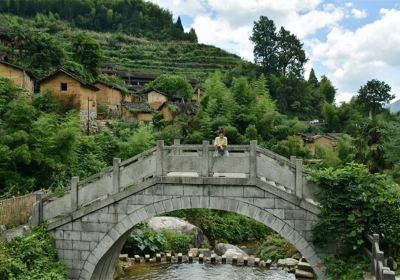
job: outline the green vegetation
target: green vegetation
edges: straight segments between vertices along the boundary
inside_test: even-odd
[[[27,0],[23,1],[15,0],[7,0],[0,7],[0,12],[5,13],[10,13],[26,17],[42,17],[46,15],[53,19],[63,19],[68,21],[81,28],[99,31],[118,31],[137,36],[143,36],[158,40],[162,39],[191,40],[195,41],[197,37],[193,29],[188,33],[184,32],[180,19],[175,24],[172,20],[172,15],[169,11],[162,9],[158,6],[152,3],[141,0],[119,0],[115,1],[105,0],[88,0],[84,1],[74,0],[67,1],[59,0]]]
[[[165,215],[176,217],[184,218],[189,222],[200,228],[212,243],[224,242],[233,244],[237,244],[245,241],[263,238],[273,232],[273,231],[261,223],[254,220],[238,214],[222,211],[206,209],[188,209],[186,210],[179,210],[167,213]]]
[[[130,35],[120,30],[108,33],[109,29],[99,29],[98,32],[82,29],[70,22],[60,20],[51,13],[38,14],[31,18],[24,18],[0,13],[0,32],[5,34],[3,44],[0,40],[0,53],[6,53],[11,62],[21,65],[35,74],[37,78],[41,78],[60,66],[88,80],[97,77],[96,67],[101,56],[101,64],[112,66],[115,70],[135,72],[160,74],[164,73],[180,75],[186,77],[201,79],[206,78],[207,74],[216,70],[227,71],[234,68],[244,62],[237,56],[228,53],[218,48],[190,41],[182,41],[167,37],[165,41],[158,41],[142,33]],[[91,19],[92,15],[86,18]]]
[[[290,258],[297,253],[297,249],[292,245],[284,240],[280,235],[275,233],[266,237],[262,242],[260,246],[257,251],[257,256],[264,260],[271,260],[276,263],[279,259]]]
[[[348,264],[345,269],[343,264],[352,256],[359,253],[365,244],[364,233],[378,233],[383,234],[385,243],[388,247],[385,253],[394,256],[398,256],[400,252],[400,238],[399,234],[400,230],[400,187],[384,175],[370,173],[366,167],[359,164],[351,163],[339,169],[328,168],[314,171],[312,175],[313,179],[318,185],[320,189],[319,199],[322,206],[320,220],[313,230],[315,242],[321,246],[329,244],[335,245],[337,256],[333,259],[328,260],[329,270],[333,275],[348,276]],[[365,260],[359,257],[359,268],[365,268]]]
[[[113,157],[118,156],[125,159],[142,152],[148,149],[154,145],[154,138],[149,128],[132,123],[115,122],[112,133],[104,132],[90,136],[82,135],[78,115],[73,111],[68,111],[68,102],[56,98],[49,93],[36,94],[31,102],[23,91],[15,86],[7,79],[0,79],[0,131],[2,136],[0,140],[0,196],[9,196],[22,194],[41,189],[61,189],[66,186],[73,175],[84,178],[93,174],[112,164]]]
[[[146,254],[154,255],[154,254],[159,252],[186,253],[190,249],[192,242],[192,236],[184,233],[168,231],[157,232],[152,229],[148,227],[147,223],[142,223],[135,227],[133,235],[129,236],[122,250],[122,253],[126,253],[130,256],[133,256],[137,254],[142,256]]]
[[[55,280],[62,280],[67,279],[66,274],[66,268],[61,264],[57,262],[57,255],[53,240],[45,231],[45,225],[42,225],[33,229],[32,233],[25,237],[14,239],[11,243],[7,244],[0,242],[0,278],[6,280],[28,280],[32,279]]]
[[[193,88],[186,79],[180,76],[176,75],[161,75],[153,81],[147,85],[147,89],[151,89],[158,90],[167,94],[169,98],[177,97],[188,98],[190,99],[193,93]]]

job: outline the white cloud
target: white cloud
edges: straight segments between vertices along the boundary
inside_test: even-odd
[[[160,6],[169,10],[173,13],[174,17],[176,18],[181,15],[185,15],[194,17],[200,13],[204,13],[206,10],[206,0],[149,0],[149,2],[152,2],[159,5]]]
[[[367,17],[367,13],[366,10],[361,10],[354,8],[352,9],[351,10],[351,14],[355,17],[353,18],[360,19],[365,18]]]
[[[339,27],[333,28],[328,35],[326,41],[314,43],[312,54],[313,59],[326,66],[331,71],[330,76],[337,87],[344,93],[352,92],[355,94],[359,87],[369,80],[375,78],[383,80],[391,85],[394,93],[399,93],[400,85],[397,77],[393,73],[399,73],[400,59],[400,19],[400,10],[393,10],[381,9],[381,18],[369,24],[363,26],[354,31],[350,31]]]

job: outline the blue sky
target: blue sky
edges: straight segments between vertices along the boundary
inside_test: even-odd
[[[200,42],[217,46],[251,61],[253,60],[253,45],[248,39],[251,33],[253,22],[263,15],[273,19],[278,27],[283,26],[295,34],[303,42],[309,61],[306,66],[306,76],[311,68],[315,69],[317,76],[326,75],[332,80],[338,91],[336,102],[349,100],[364,83],[373,78],[385,81],[392,87],[392,93],[396,95],[396,99],[400,99],[400,41],[400,0],[299,0],[168,0],[149,0],[171,11],[176,19],[180,15],[185,29],[195,28]]]

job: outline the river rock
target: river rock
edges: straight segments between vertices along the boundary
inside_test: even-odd
[[[193,236],[193,240],[192,245],[194,247],[199,247],[203,244],[208,244],[209,242],[207,238],[204,234],[201,229],[190,223],[182,219],[175,217],[171,217],[161,216],[159,217],[154,217],[149,219],[148,222],[149,227],[158,232],[165,231],[163,230],[174,231],[189,234]]]
[[[188,254],[192,254],[192,256],[197,257],[199,254],[199,249],[197,248],[190,248],[188,252]]]
[[[312,268],[309,263],[300,261],[297,266],[297,268],[301,270],[306,271],[312,272],[313,271]]]
[[[299,278],[305,278],[312,279],[314,278],[314,274],[311,272],[305,271],[298,269],[296,269],[295,274],[296,277]]]
[[[210,249],[203,248],[199,248],[201,249],[198,249],[198,252],[199,256],[201,254],[205,257],[210,257],[212,253]]]
[[[221,256],[223,255],[227,257],[234,257],[232,256],[243,257],[248,256],[245,252],[238,247],[237,246],[225,243],[219,243],[215,245],[214,250],[217,255]]]
[[[278,262],[278,266],[289,267],[287,268],[295,267],[299,262],[298,260],[291,258],[287,258],[283,259],[279,259]]]

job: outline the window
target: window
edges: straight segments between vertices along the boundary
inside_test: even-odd
[[[61,91],[67,91],[68,87],[67,88],[67,83],[61,83]]]

